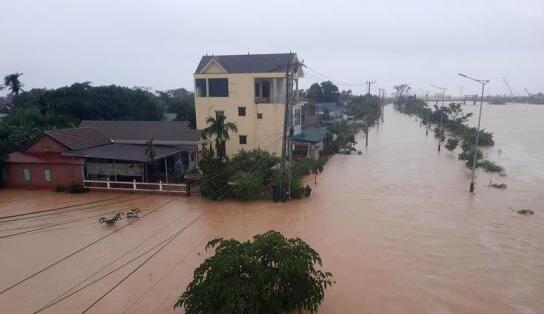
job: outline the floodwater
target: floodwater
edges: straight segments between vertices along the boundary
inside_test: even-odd
[[[497,146],[487,152],[490,158],[506,168],[507,177],[492,176],[494,181],[508,184],[507,190],[488,189],[490,174],[478,174],[476,196],[468,193],[470,174],[450,151],[436,152],[437,142],[417,121],[386,107],[385,123],[370,132],[369,146],[363,156],[337,155],[330,159],[310,198],[282,204],[267,202],[239,203],[231,201],[213,202],[202,199],[171,196],[100,193],[96,192],[76,196],[51,192],[7,190],[0,191],[0,216],[73,205],[62,209],[31,215],[0,219],[0,291],[25,279],[29,279],[0,294],[0,313],[32,313],[56,299],[60,301],[40,313],[80,313],[89,308],[88,313],[171,313],[176,299],[192,277],[192,271],[209,253],[204,250],[205,241],[217,237],[248,239],[251,235],[273,229],[304,239],[321,254],[325,270],[333,273],[336,284],[328,289],[319,313],[544,313],[544,149],[544,106],[485,106],[482,126],[495,133]],[[97,220],[99,216],[136,207],[142,210],[142,217],[129,224],[126,218],[113,227],[99,226]],[[512,209],[532,208],[536,215],[523,217]],[[156,254],[156,245],[173,234],[177,236]]]

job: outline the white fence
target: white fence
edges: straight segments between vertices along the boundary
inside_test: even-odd
[[[163,183],[160,180],[159,183],[139,182],[133,180],[132,182],[128,181],[92,180],[83,180],[84,186],[91,189],[117,190],[122,191],[134,191],[157,192],[176,193],[180,193],[187,194],[188,190],[186,184],[181,184]]]

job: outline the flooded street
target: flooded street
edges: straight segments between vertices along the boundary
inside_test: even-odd
[[[333,273],[336,283],[327,292],[319,313],[540,313],[544,311],[544,131],[544,106],[509,105],[501,106],[485,105],[482,127],[494,133],[496,146],[486,151],[490,158],[506,168],[507,177],[479,173],[475,196],[468,193],[470,174],[456,154],[443,149],[441,153],[436,152],[437,141],[415,119],[393,111],[392,106],[385,107],[385,123],[370,131],[368,150],[362,156],[338,155],[330,158],[315,187],[311,178],[313,192],[311,198],[282,204],[267,202],[240,203],[232,201],[212,202],[204,199],[173,196],[102,193],[95,192],[79,195],[41,191],[0,190],[0,272],[0,313],[31,313],[43,308],[43,313],[79,313],[91,306],[88,313],[171,313],[176,300],[192,277],[193,270],[206,256],[205,243],[215,237],[232,237],[243,239],[273,229],[304,239],[321,254],[325,270]],[[142,209],[142,217],[131,221],[123,220],[114,227],[99,226],[98,217],[133,208]],[[173,235],[172,241],[133,273],[129,274],[160,248],[157,244]],[[496,182],[507,183],[508,190],[487,189],[490,177]],[[532,208],[535,216],[522,216],[510,209]],[[32,215],[15,216],[27,212],[54,209]],[[115,272],[92,284],[97,279],[118,268]],[[110,294],[105,293],[123,280]],[[469,104],[465,110],[476,110]]]

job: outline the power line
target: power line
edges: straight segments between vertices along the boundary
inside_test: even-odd
[[[162,228],[151,236],[146,239],[131,249],[104,266],[96,272],[89,276],[54,299],[41,308],[35,311],[34,313],[38,313],[43,311],[48,308],[72,296],[101,280],[109,276],[119,270],[130,264],[141,257],[152,251],[170,239],[177,234],[179,230],[169,236],[126,262],[78,289],[71,292],[69,292],[92,277],[107,267],[111,265],[149,240],[154,237],[163,230]],[[202,217],[202,214],[190,223],[182,228],[183,230]],[[167,225],[169,226],[176,222],[185,217],[181,217],[173,222]]]
[[[126,280],[142,267],[149,261],[166,247],[184,231],[188,228],[194,223],[202,217],[202,215],[195,219],[190,223],[179,231],[169,239],[161,246],[151,255],[147,258],[128,274],[124,277],[116,284],[110,289],[96,300],[83,311],[80,313],[83,314],[87,312],[98,303],[105,297],[114,290]]]
[[[55,266],[88,248],[97,243],[122,230],[138,220],[134,220],[123,226],[95,240],[80,248],[66,256],[52,263],[38,271],[30,275],[19,281],[0,291],[0,295],[12,289],[29,280],[47,270]],[[142,218],[154,212],[160,208],[167,205],[169,203],[174,200],[173,198],[166,202],[162,205],[151,211],[141,217]]]

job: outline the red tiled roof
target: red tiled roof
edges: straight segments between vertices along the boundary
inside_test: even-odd
[[[44,131],[45,134],[51,137],[61,143],[67,147],[71,150],[76,150],[103,145],[112,143],[110,139],[93,129],[89,128],[82,127],[80,128],[76,128],[58,129],[48,130]]]
[[[45,163],[52,164],[50,163],[59,164],[83,164],[85,159],[75,157],[71,157],[63,156],[59,153],[29,153],[15,152],[8,155],[6,162],[9,163]]]

